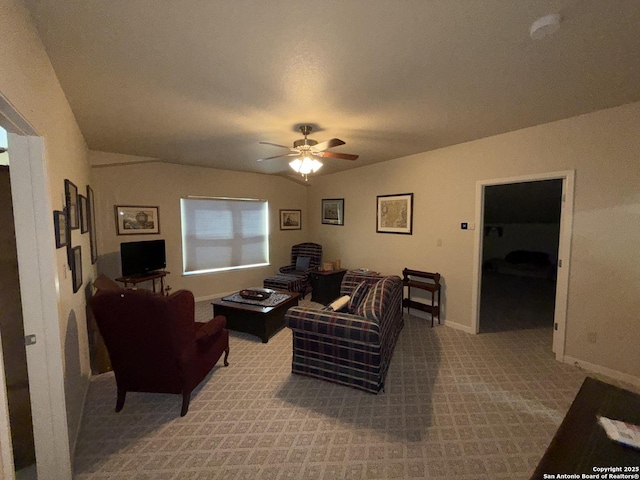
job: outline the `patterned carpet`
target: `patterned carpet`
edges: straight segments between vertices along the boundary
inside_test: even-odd
[[[387,377],[386,391],[377,395],[291,374],[291,332],[285,328],[263,345],[257,337],[231,332],[230,367],[216,366],[194,394],[188,416],[180,418],[181,396],[129,393],[123,411],[114,414],[116,388],[112,373],[92,378],[76,452],[74,470],[76,479],[367,479],[416,478],[439,479],[528,479],[569,407],[585,376],[578,368],[556,362],[550,350],[552,336],[551,327],[470,335],[444,326],[429,327],[430,322],[407,315]],[[209,302],[198,303],[198,318],[205,321],[211,314]]]

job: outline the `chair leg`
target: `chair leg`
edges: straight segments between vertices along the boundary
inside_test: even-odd
[[[183,417],[187,414],[190,402],[190,396],[191,392],[187,392],[183,392],[183,398],[181,412],[181,417]]]
[[[115,411],[116,413],[121,411],[124,405],[126,397],[126,390],[124,389],[118,388],[117,391],[117,399]]]
[[[224,360],[224,365],[225,367],[229,365],[228,361],[229,349],[228,347],[225,351]]]

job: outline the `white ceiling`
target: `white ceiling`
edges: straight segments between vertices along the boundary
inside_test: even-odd
[[[304,122],[316,126],[310,137],[320,142],[336,136],[347,143],[333,151],[360,154],[359,160],[325,159],[320,175],[413,154],[640,100],[640,3],[636,0],[233,0],[26,0],[63,88],[90,149],[156,158],[171,162],[253,172],[278,173],[289,171],[286,158],[257,163],[256,159],[287,152],[259,141],[288,145],[302,137],[296,126]],[[560,31],[534,42],[528,34],[532,21],[551,12],[563,15]]]

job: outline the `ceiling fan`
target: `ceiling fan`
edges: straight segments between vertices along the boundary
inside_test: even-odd
[[[261,144],[270,145],[288,149],[290,153],[285,153],[269,157],[258,159],[258,161],[263,161],[283,157],[297,157],[289,164],[297,173],[301,173],[306,180],[308,174],[316,172],[323,165],[320,161],[312,157],[331,158],[335,158],[349,160],[356,160],[359,155],[333,152],[328,151],[328,149],[345,144],[345,142],[337,138],[333,138],[325,142],[319,143],[315,140],[307,138],[312,130],[312,125],[300,125],[299,128],[305,139],[296,140],[293,144],[293,148],[269,142],[258,142]]]

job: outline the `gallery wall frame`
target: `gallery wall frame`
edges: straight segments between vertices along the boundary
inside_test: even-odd
[[[94,264],[96,263],[98,258],[97,241],[97,230],[96,226],[95,205],[95,199],[93,190],[88,184],[86,188],[87,194],[88,211],[89,229],[90,241],[91,259],[91,263]]]
[[[376,215],[376,233],[382,233],[405,234],[412,235],[413,205],[413,193],[404,193],[406,194],[383,195],[377,196]]]
[[[68,179],[65,179],[65,198],[67,218],[69,229],[72,230],[79,228],[79,218],[78,195],[78,190],[76,185]]]
[[[344,207],[345,203],[343,197],[338,199],[322,199],[321,212],[322,224],[339,225],[344,225]]]
[[[53,212],[54,220],[54,227],[55,237],[56,249],[61,248],[67,245],[68,240],[67,231],[67,220],[65,212],[57,210]]]
[[[117,235],[129,235],[152,234],[157,234],[160,232],[159,225],[159,208],[156,206],[114,206],[115,213],[116,227]]]
[[[87,197],[83,195],[78,195],[79,201],[78,200],[79,209],[79,220],[81,233],[87,233],[89,230],[89,220],[88,201]]]
[[[71,255],[71,267],[73,287],[73,292],[76,293],[81,287],[83,282],[82,261],[81,246],[76,246],[71,249],[72,254]]]
[[[279,209],[280,225],[280,230],[301,230],[301,210],[293,209]]]

